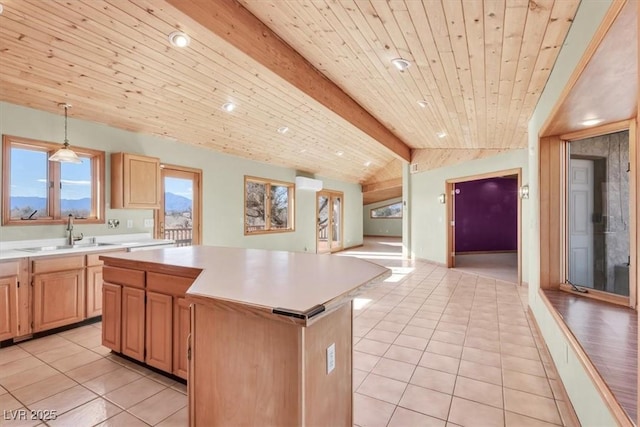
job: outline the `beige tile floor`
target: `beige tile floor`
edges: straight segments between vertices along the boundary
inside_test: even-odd
[[[544,426],[573,424],[569,407],[563,400],[559,382],[548,352],[526,312],[527,289],[508,282],[448,269],[427,262],[401,260],[398,240],[366,238],[364,246],[343,254],[371,260],[391,268],[394,274],[382,284],[365,292],[356,301],[354,329],[354,423],[359,426]]]
[[[167,378],[112,354],[107,348],[101,346],[101,324],[97,323],[0,349],[0,425],[13,427],[41,425],[82,427],[98,425],[102,427],[128,426],[132,427],[154,425],[166,427],[187,425],[187,404],[186,387],[182,384]],[[26,413],[28,420],[11,420]],[[39,415],[43,417],[41,421],[29,419]]]
[[[367,291],[357,299],[354,326],[354,419],[357,426],[531,426],[562,425],[568,411],[558,391],[558,381],[548,355],[526,315],[526,289],[508,283],[449,270],[428,263],[402,261],[397,239],[367,239],[365,246],[342,254],[369,259],[391,268],[394,274],[382,284]],[[41,426],[187,426],[187,400],[185,386],[111,354],[100,343],[100,323],[26,342],[0,350],[0,426]],[[25,408],[28,414],[57,415],[55,420],[9,420]]]

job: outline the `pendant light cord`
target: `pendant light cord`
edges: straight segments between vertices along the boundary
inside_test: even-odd
[[[67,149],[69,145],[68,141],[67,132],[68,111],[68,104],[66,104],[64,105],[65,113],[65,135],[64,144]]]

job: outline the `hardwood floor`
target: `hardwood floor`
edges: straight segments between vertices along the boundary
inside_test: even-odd
[[[638,331],[637,312],[631,309],[604,302],[570,294],[566,292],[546,290],[545,294],[553,306],[563,318],[568,327],[577,339],[598,371],[631,419],[635,420],[637,416],[637,391]]]

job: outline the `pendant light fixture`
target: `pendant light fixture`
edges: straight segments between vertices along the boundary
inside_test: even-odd
[[[58,106],[64,107],[65,113],[65,135],[63,147],[54,153],[48,160],[51,161],[66,163],[80,163],[82,162],[75,152],[70,149],[67,134],[68,109],[71,108],[71,105],[67,103],[63,103]]]

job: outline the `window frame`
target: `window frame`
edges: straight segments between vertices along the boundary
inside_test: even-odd
[[[295,184],[291,182],[282,181],[263,178],[245,175],[244,180],[243,198],[244,202],[243,209],[243,227],[245,236],[265,234],[273,234],[295,232]],[[248,231],[247,216],[247,183],[251,182],[266,185],[265,194],[269,196],[265,198],[265,230]],[[271,185],[276,186],[283,186],[288,188],[288,220],[289,228],[285,229],[271,229]]]
[[[45,152],[49,156],[61,148],[62,144],[8,135],[2,135],[2,188],[3,192],[2,201],[2,226],[25,225],[38,225],[63,224],[67,221],[67,217],[62,217],[60,200],[61,192],[60,184],[61,180],[61,165],[57,162],[48,162],[47,179],[54,184],[49,186],[47,197],[47,204],[49,215],[40,219],[24,220],[11,218],[11,148],[19,147],[36,151]],[[82,157],[89,158],[91,162],[91,204],[90,213],[87,218],[74,218],[75,224],[105,224],[105,152],[73,145],[72,150]]]
[[[637,148],[637,128],[635,119],[630,119],[563,134],[540,137],[539,142],[540,203],[539,207],[540,223],[540,290],[560,290],[569,292],[580,297],[597,299],[624,306],[635,308],[637,301],[637,285],[633,287],[638,273],[637,266],[633,261],[637,258],[638,248],[635,239],[630,237],[630,293],[629,297],[588,288],[588,293],[575,293],[567,282],[568,276],[568,224],[567,220],[568,200],[568,145],[573,141],[629,130],[629,161],[632,174],[640,163],[640,152]],[[638,177],[630,176],[630,203],[629,224],[630,236],[635,235],[638,228],[636,208],[639,185]]]
[[[370,219],[385,219],[389,220],[402,219],[403,217],[403,204],[402,200],[397,202],[388,204],[369,209],[370,217]],[[399,205],[398,204],[400,205],[400,216],[373,216],[373,211],[376,210],[395,205]]]

